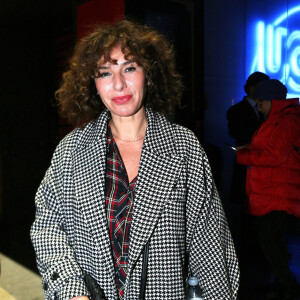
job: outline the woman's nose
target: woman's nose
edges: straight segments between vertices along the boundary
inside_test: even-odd
[[[122,91],[126,86],[126,82],[122,74],[116,74],[114,80],[114,86],[115,90]]]

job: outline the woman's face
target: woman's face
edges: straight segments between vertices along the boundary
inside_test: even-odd
[[[270,112],[272,107],[272,102],[270,101],[266,101],[268,100],[263,101],[256,99],[255,98],[256,105],[257,103],[258,111],[262,113],[263,115],[268,116]]]
[[[111,53],[111,59],[116,61],[116,65],[109,62],[104,62],[102,58],[99,63],[99,77],[95,79],[96,88],[106,108],[111,112],[112,116],[127,117],[135,115],[143,106],[143,101],[145,90],[145,76],[144,69],[135,62],[125,59],[120,47],[115,47]]]

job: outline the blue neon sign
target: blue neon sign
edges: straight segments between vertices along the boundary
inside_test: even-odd
[[[291,28],[288,21],[294,16],[299,21],[300,9],[300,4],[290,9],[286,10],[285,13],[279,15],[272,22],[257,21],[254,27],[254,56],[252,53],[252,59],[248,71],[248,75],[256,71],[260,71],[265,73],[274,78],[278,79],[284,83],[287,87],[289,92],[288,97],[300,97],[300,24],[296,24],[296,27]]]

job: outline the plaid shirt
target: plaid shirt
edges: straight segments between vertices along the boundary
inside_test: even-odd
[[[115,273],[115,279],[120,299],[124,299],[124,290],[127,271],[128,259],[130,226],[132,217],[133,203],[135,192],[136,176],[129,184],[128,180],[128,176],[116,144],[112,135],[110,127],[108,125],[107,136],[106,176],[105,184],[106,206],[106,212],[113,256]]]

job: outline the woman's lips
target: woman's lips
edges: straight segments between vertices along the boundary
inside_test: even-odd
[[[118,104],[122,104],[126,103],[131,100],[132,96],[133,95],[124,95],[126,96],[116,97],[112,98],[112,101]]]

